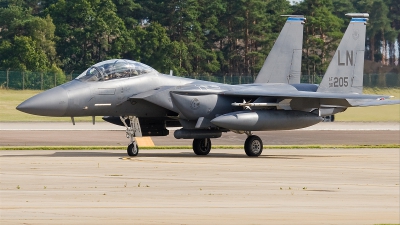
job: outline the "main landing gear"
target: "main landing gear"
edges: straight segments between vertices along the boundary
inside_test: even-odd
[[[244,147],[245,152],[247,156],[254,157],[260,156],[263,150],[263,143],[260,137],[251,134],[251,132],[246,132],[247,136],[248,136],[245,142]],[[208,155],[211,149],[212,144],[210,138],[203,138],[201,139],[194,139],[193,141],[193,145],[192,145],[194,153],[197,155]]]
[[[251,157],[255,157],[259,156],[262,152],[263,148],[263,143],[261,139],[257,136],[256,135],[252,135],[251,132],[246,132],[246,133],[248,136],[245,142],[244,147],[246,155]]]
[[[192,144],[193,150],[196,155],[206,155],[210,152],[212,144],[210,138],[204,138],[202,139],[194,139]]]
[[[139,148],[134,138],[135,137],[142,137],[142,134],[140,126],[139,119],[135,116],[130,116],[126,117],[120,117],[121,120],[124,125],[125,125],[126,129],[126,137],[130,139],[130,143],[127,148],[127,154],[130,156],[137,156],[139,152]],[[130,126],[127,125],[125,121],[127,119],[129,119],[130,123]]]

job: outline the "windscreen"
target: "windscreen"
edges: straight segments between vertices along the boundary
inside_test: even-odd
[[[144,64],[134,61],[122,59],[112,59],[114,60],[109,60],[98,63],[94,65],[79,75],[76,79],[83,81],[91,82],[96,81],[103,81],[131,77],[146,74],[153,72],[158,72],[150,67]]]

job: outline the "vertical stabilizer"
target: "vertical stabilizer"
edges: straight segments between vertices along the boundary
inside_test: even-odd
[[[295,84],[300,83],[301,65],[302,53],[303,31],[304,23],[306,19],[302,16],[289,16],[283,28],[262,67],[254,83],[280,83]]]
[[[364,58],[367,18],[369,14],[363,13],[348,13],[347,16],[353,17],[338,47],[317,91],[318,92],[345,93],[362,93],[363,89],[363,80]]]

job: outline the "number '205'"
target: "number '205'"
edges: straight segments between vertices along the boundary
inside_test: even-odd
[[[347,87],[349,83],[348,82],[348,77],[334,77],[334,83],[333,81],[334,87]]]

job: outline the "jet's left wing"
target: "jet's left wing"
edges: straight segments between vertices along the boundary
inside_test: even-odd
[[[244,89],[231,91],[227,91],[219,93],[221,95],[245,96],[273,97],[290,98],[303,98],[326,99],[372,99],[381,100],[390,98],[390,96],[380,95],[367,95],[363,94],[345,93],[336,93],[316,92],[312,92],[292,90],[262,90],[259,88],[250,88],[248,89]]]
[[[336,107],[346,107],[367,106],[378,105],[399,104],[399,100],[387,100],[391,96],[379,95],[368,95],[353,93],[340,93],[318,92],[299,91],[291,85],[283,84],[253,84],[247,85],[230,86],[229,88],[220,90],[195,90],[181,89],[170,91],[173,93],[188,95],[205,95],[213,94],[237,97],[242,98],[260,98],[267,99],[263,97],[280,99],[278,100],[281,101],[286,99],[290,100],[294,100],[299,103],[299,108],[303,103],[305,108],[312,102],[315,107],[317,103],[319,108],[320,105],[328,105]]]

